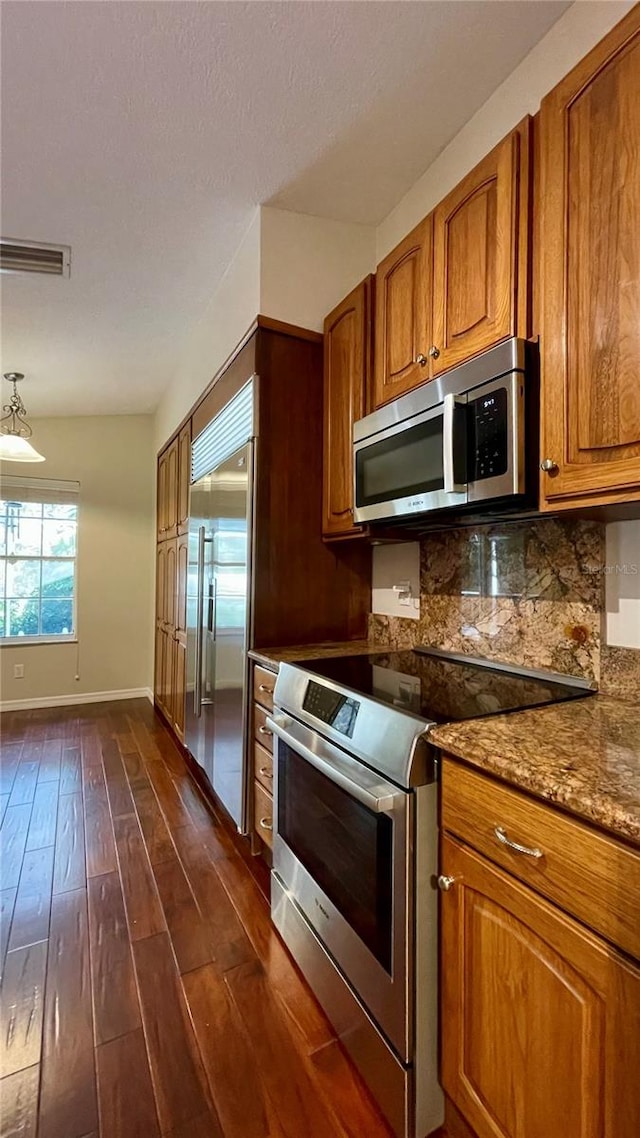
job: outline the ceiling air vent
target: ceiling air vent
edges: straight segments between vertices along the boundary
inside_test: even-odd
[[[67,277],[70,275],[70,247],[5,238],[0,238],[0,272],[14,274],[37,273]]]

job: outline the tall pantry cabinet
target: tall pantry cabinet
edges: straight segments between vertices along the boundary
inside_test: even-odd
[[[186,672],[186,597],[188,541],[191,426],[190,420],[159,456],[157,472],[156,614],[154,688],[156,704],[182,742],[184,736],[184,715]]]

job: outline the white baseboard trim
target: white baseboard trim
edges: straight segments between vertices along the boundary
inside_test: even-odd
[[[0,701],[0,712],[36,709],[63,706],[67,706],[141,698],[145,698],[153,703],[153,694],[150,688],[140,688],[109,691],[70,694],[21,700],[14,700]]]

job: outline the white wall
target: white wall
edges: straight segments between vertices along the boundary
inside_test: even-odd
[[[257,210],[232,262],[206,308],[187,335],[182,360],[177,372],[164,394],[156,412],[155,421],[155,449],[159,450],[167,440],[242,338],[260,310],[260,211]]]
[[[420,547],[418,542],[403,543],[374,546],[372,552],[372,613],[403,617],[418,620],[420,613]],[[402,582],[409,582],[412,596],[408,603],[399,599],[397,588]]]
[[[322,330],[323,316],[375,266],[375,229],[261,206],[254,216],[235,257],[205,311],[190,332],[178,372],[165,392],[156,413],[155,428],[156,451],[160,449],[234,349],[258,314],[315,330]]]
[[[610,645],[640,649],[640,521],[610,523],[606,528],[606,642]]]
[[[152,661],[155,519],[153,506],[155,471],[152,416],[100,416],[33,420],[34,442],[47,461],[35,467],[3,462],[1,474],[71,480],[80,482],[77,579],[78,643],[8,646],[0,646],[1,696],[3,702],[147,688],[152,687]],[[24,679],[13,678],[13,665],[24,664]]]
[[[264,206],[261,211],[261,245],[260,312],[264,315],[314,330],[322,331],[324,316],[354,287],[370,272],[375,270],[376,233],[374,228]]]
[[[377,262],[387,254],[484,156],[497,143],[527,114],[536,113],[542,99],[634,5],[633,0],[578,0],[566,12],[454,138],[378,227],[377,234]],[[495,18],[499,19],[499,4],[495,4]]]

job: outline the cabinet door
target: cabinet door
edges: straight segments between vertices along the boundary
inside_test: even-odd
[[[434,212],[434,253],[432,373],[436,374],[452,367],[509,336],[527,334],[526,320],[528,203],[528,184],[524,184],[528,170],[528,121],[506,138],[447,196]]]
[[[542,460],[549,459],[550,469],[542,474],[542,494],[549,508],[576,507],[579,498],[588,503],[637,499],[640,494],[640,7],[636,7],[542,102],[540,121],[539,293],[541,298]]]
[[[326,319],[324,325],[324,441],[323,464],[323,535],[327,537],[362,533],[362,527],[353,524],[353,422],[365,415],[370,358],[371,313],[370,307],[373,278],[369,277],[347,296]]]
[[[175,691],[174,693],[175,673],[175,641],[173,636],[170,632],[164,631],[163,658],[162,701],[162,708],[169,721],[173,721],[174,715]]]
[[[156,551],[156,624],[164,628],[166,621],[166,596],[167,592],[166,579],[166,556],[168,543],[162,541],[157,544]]]
[[[164,614],[165,626],[171,635],[175,634],[176,620],[176,599],[177,577],[177,541],[166,541],[165,586],[165,605]]]
[[[576,922],[481,857],[445,836],[443,840],[442,872],[455,881],[441,899],[442,1039],[442,1080],[444,1088],[480,1138],[636,1138],[640,1116],[640,971]]]
[[[175,627],[176,634],[186,634],[186,608],[188,564],[188,535],[183,535],[177,539],[176,570],[176,594]]]
[[[173,647],[174,657],[173,704],[173,722],[175,731],[181,741],[184,740],[186,688],[186,638],[180,636],[175,639]]]
[[[166,453],[166,537],[174,537],[177,533],[178,501],[178,439],[176,438],[168,447]]]
[[[374,406],[378,407],[429,379],[429,362],[428,351],[431,341],[432,218],[428,217],[407,236],[379,265],[376,273]]]
[[[157,536],[158,540],[162,540],[166,534],[166,520],[167,504],[166,500],[167,488],[167,456],[165,451],[158,459],[157,472]]]
[[[157,626],[155,637],[154,681],[154,696],[156,704],[162,708],[164,707],[164,650],[166,634],[163,628]]]
[[[189,520],[189,497],[191,466],[191,425],[190,420],[181,430],[178,441],[178,480],[177,503],[177,531],[179,535],[188,532]]]

